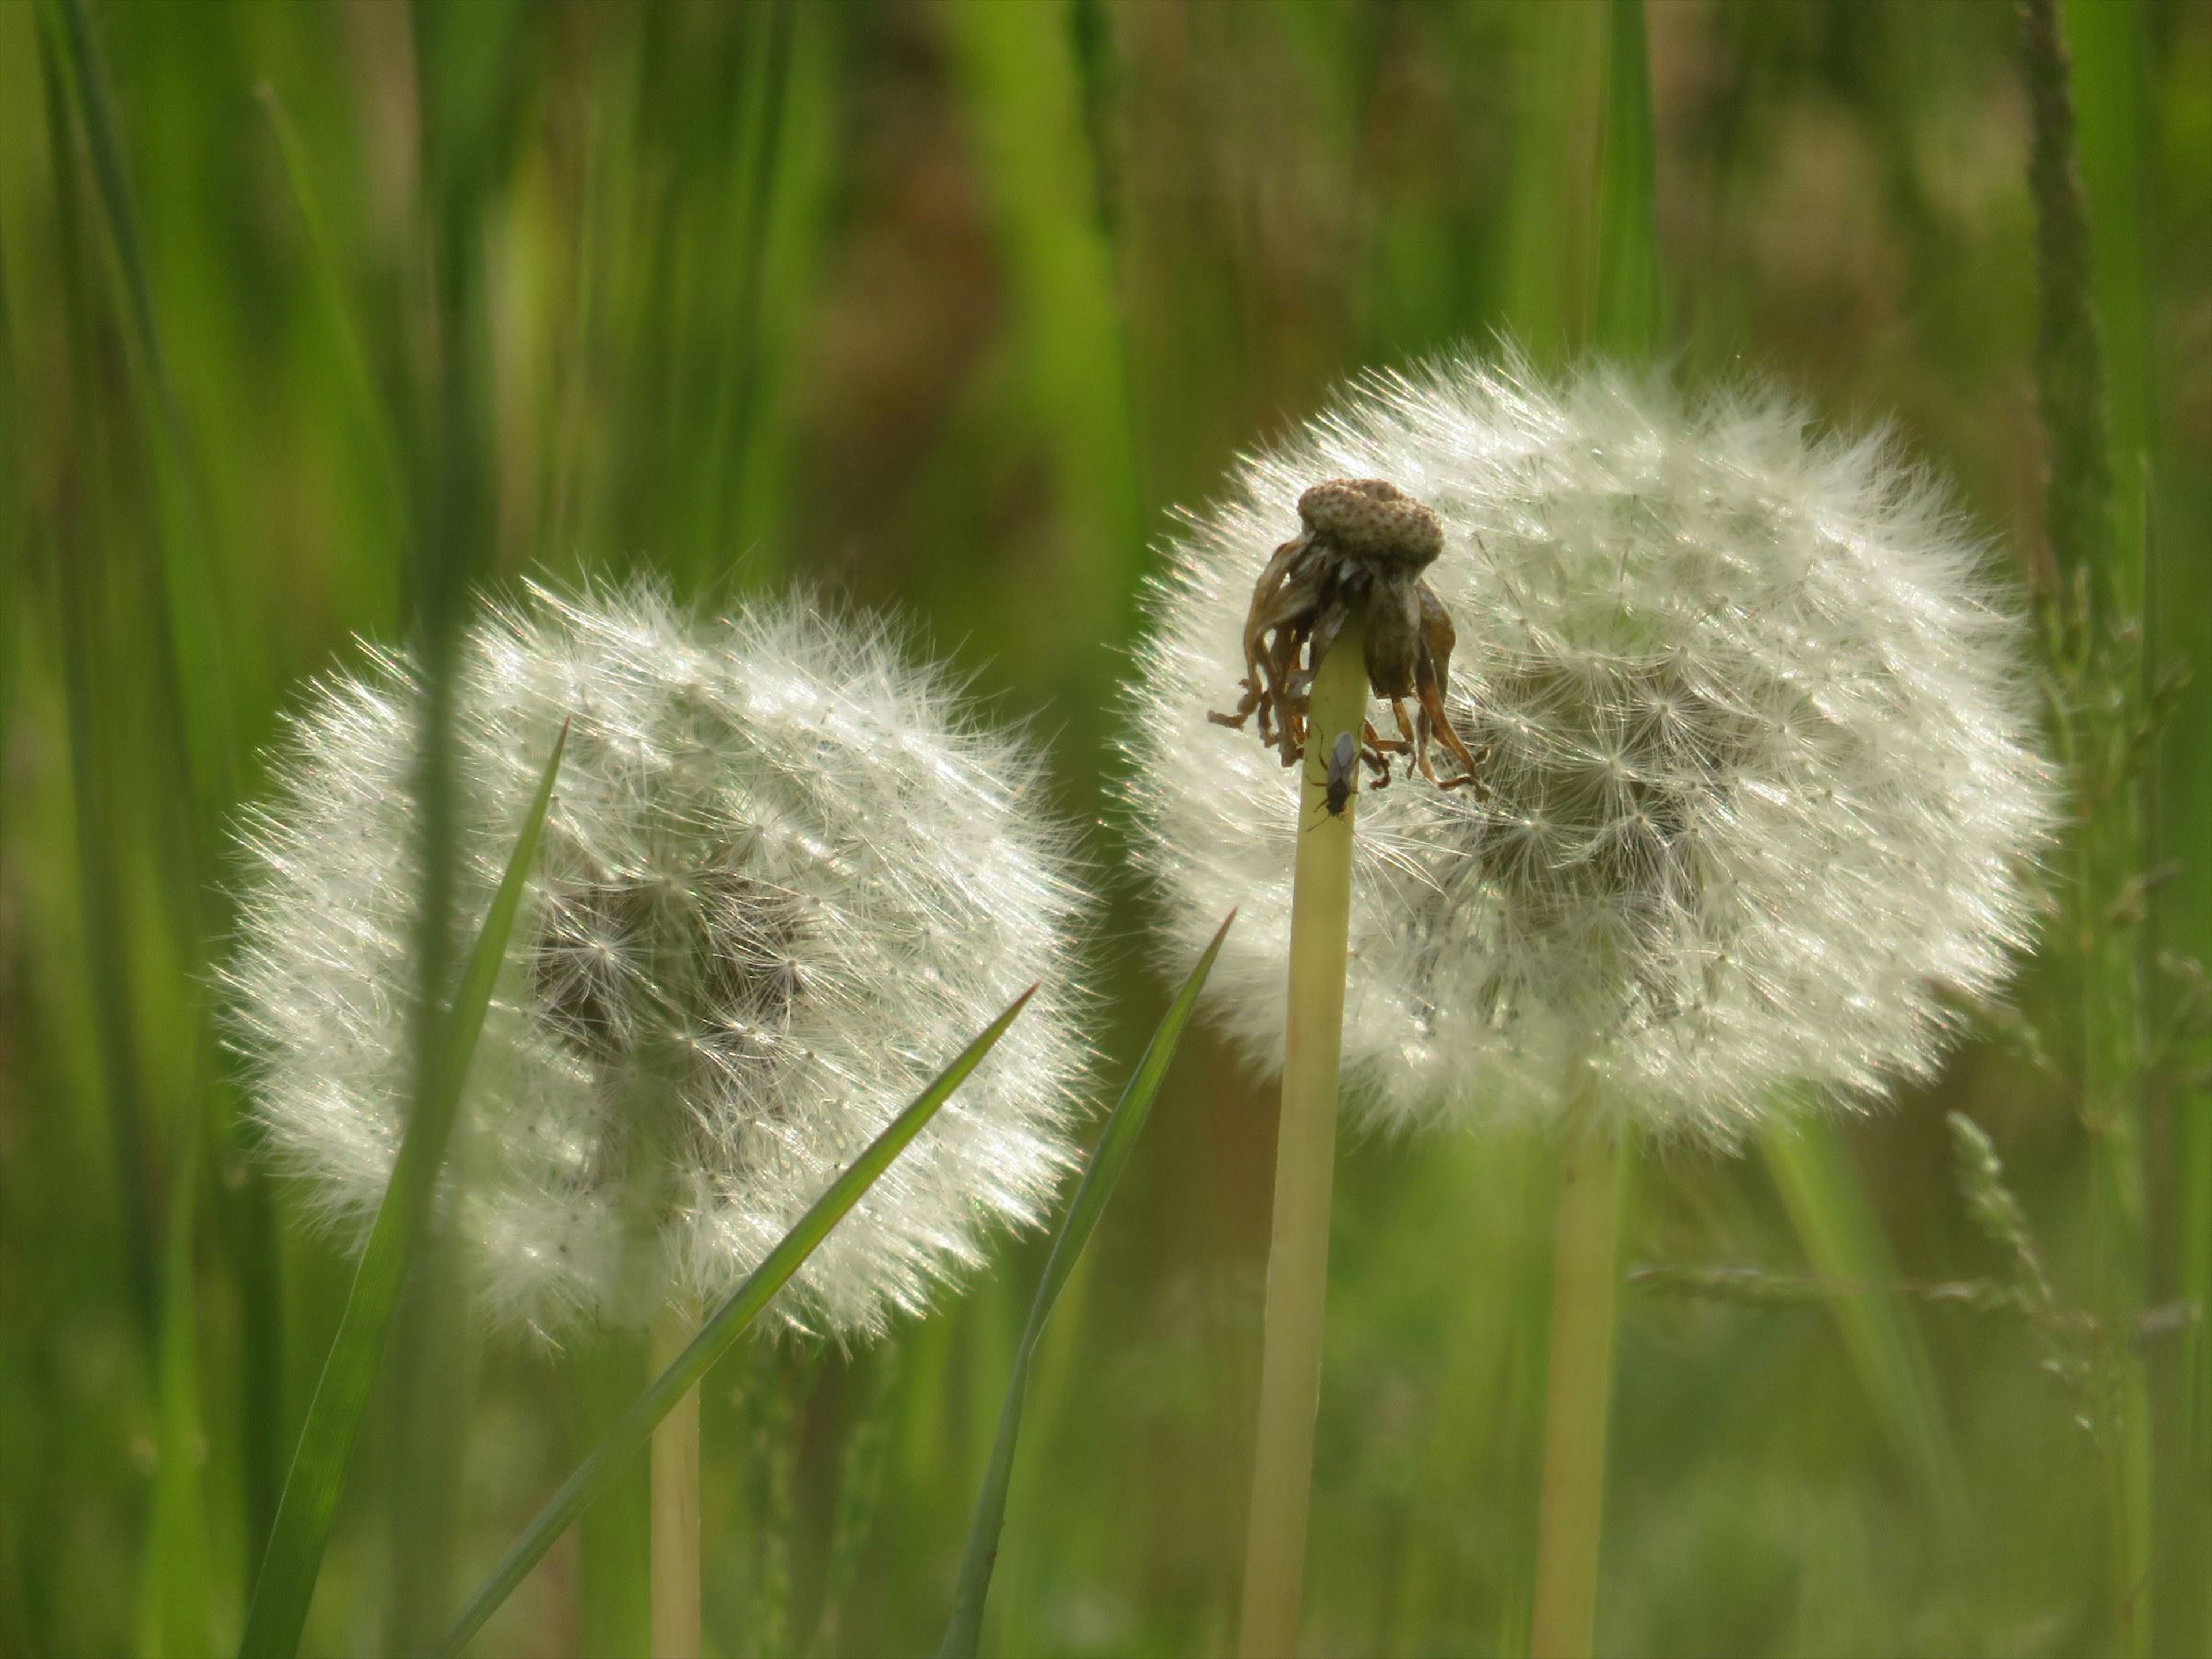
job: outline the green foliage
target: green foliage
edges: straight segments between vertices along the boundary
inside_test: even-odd
[[[0,5],[0,1656],[234,1644],[287,1460],[347,1299],[349,1268],[259,1158],[234,1062],[212,1040],[210,957],[223,948],[218,836],[257,787],[252,756],[298,680],[425,622],[433,592],[528,571],[660,573],[716,599],[791,577],[915,617],[1014,714],[1056,738],[1061,805],[1090,817],[1137,588],[1172,503],[1204,499],[1241,448],[1304,415],[1340,374],[1510,328],[1556,357],[1591,337],[1610,33],[1641,22],[1651,64],[1653,271],[1687,375],[1749,369],[1799,387],[1824,420],[1896,414],[2003,559],[2043,569],[2042,449],[2028,391],[2039,322],[2017,17],[2009,6],[1291,4]],[[1663,1153],[1642,1160],[1626,1255],[1662,1271],[1622,1302],[1598,1645],[1650,1653],[2098,1651],[2115,1645],[2108,1468],[2048,1365],[2139,1343],[2160,1446],[2152,1518],[2185,1571],[2200,1560],[2212,1372],[2191,1308],[2212,1289],[2208,1040],[2187,1007],[2190,963],[2212,960],[2212,17],[2202,7],[2084,0],[2059,8],[2071,53],[2090,283],[2102,343],[2117,548],[2144,525],[2139,677],[2125,718],[2083,727],[2103,778],[2142,788],[2140,843],[2106,864],[2089,915],[2142,974],[2141,1135],[2093,1158],[2082,1091],[2078,914],[2054,921],[2049,963],[1941,1081],[1820,1142],[1819,1169]],[[1249,1442],[1273,1100],[1200,1022],[1036,1352],[991,1620],[1004,1651],[1066,1655],[1219,1651],[1231,1638]],[[1542,1149],[1520,1140],[1346,1143],[1340,1161],[1308,1583],[1316,1650],[1507,1653],[1522,1640],[1550,1218]],[[1012,1242],[969,1292],[876,1352],[793,1373],[787,1629],[825,1653],[923,1652],[937,1639],[1043,1244]],[[463,1586],[479,1578],[646,1379],[621,1352],[588,1387],[577,1356],[462,1338],[471,1399],[448,1462],[452,1547]],[[372,1391],[302,1650],[360,1652],[383,1642],[392,1584],[392,1516],[417,1513],[400,1388]],[[703,1396],[708,1636],[714,1649],[750,1650],[773,1572],[757,1455],[769,1385],[717,1373]],[[532,1576],[480,1638],[483,1652],[603,1650],[638,1606],[624,1502],[603,1502],[579,1529],[574,1571]],[[1112,887],[1100,953],[1102,1072],[1142,1049],[1169,994],[1137,950],[1145,898],[1115,875],[1109,822],[1094,849]],[[2057,1312],[2022,1307],[2016,1259],[1981,1231],[1956,1181],[1948,1113],[1983,1125],[2026,1221]],[[2101,1320],[2115,1197],[2142,1194],[2124,1338]],[[2150,1608],[2159,1652],[2206,1651],[2161,1575]],[[1950,1528],[1924,1464],[1947,1434],[1972,1525]]]

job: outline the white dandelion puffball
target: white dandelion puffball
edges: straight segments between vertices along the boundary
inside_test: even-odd
[[[1224,503],[1188,520],[1153,589],[1131,716],[1127,800],[1181,953],[1232,905],[1243,915],[1210,982],[1214,1011],[1257,1061],[1280,1066],[1298,776],[1254,736],[1207,720],[1237,703],[1246,612],[1269,551],[1298,532],[1300,492],[1328,478],[1385,479],[1436,512],[1444,550],[1424,574],[1457,627],[1447,708],[1478,763],[1480,787],[1441,790],[1414,775],[1360,793],[1343,1046],[1348,1097],[1380,1126],[1552,1118],[1576,1066],[1593,1073],[1600,1115],[1666,1135],[1731,1143],[1792,1098],[1845,1105],[1932,1071],[1956,1024],[1952,998],[1993,992],[2030,941],[2033,865],[2054,816],[2053,771],[2039,755],[2021,617],[1942,490],[1881,436],[1813,438],[1804,411],[1770,392],[1738,392],[1687,404],[1662,382],[1595,363],[1549,382],[1516,361],[1366,378],[1301,433],[1243,465]]]
[[[842,1337],[872,1335],[981,1259],[992,1224],[1036,1224],[1073,1158],[1069,1134],[1086,1049],[1072,1026],[1071,938],[1088,904],[1070,868],[1068,838],[1042,816],[1042,764],[1028,745],[983,726],[943,673],[914,668],[887,630],[786,600],[704,625],[648,586],[562,597],[540,589],[489,611],[465,635],[455,689],[459,938],[475,937],[563,720],[573,722],[537,861],[473,1065],[454,1139],[458,1235],[472,1248],[486,1300],[499,1319],[553,1334],[585,1320],[638,1324],[674,1291],[715,1299],[756,1267],[851,1159],[1031,981],[1043,986],[976,1073],[816,1251],[775,1305],[787,1323]],[[318,686],[276,761],[273,799],[248,824],[238,951],[228,971],[238,1038],[255,1066],[258,1114],[277,1159],[307,1182],[322,1214],[359,1238],[382,1197],[410,1102],[411,970],[420,854],[409,787],[419,758],[417,668],[392,655]]]

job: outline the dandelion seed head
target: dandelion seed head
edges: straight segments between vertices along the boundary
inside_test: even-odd
[[[1424,574],[1457,627],[1448,708],[1479,764],[1482,787],[1443,792],[1410,779],[1361,794],[1343,1046],[1348,1095],[1379,1126],[1544,1119],[1559,1112],[1571,1061],[1595,1069],[1606,1112],[1661,1134],[1731,1143],[1791,1099],[1848,1106],[1933,1070],[1956,1028],[1952,996],[1993,994],[2030,942],[2033,866],[2054,819],[2055,778],[2039,750],[2019,611],[1939,485],[1902,461],[1888,436],[1814,436],[1805,411],[1770,392],[1738,390],[1689,404],[1664,385],[1599,363],[1549,382],[1515,359],[1367,378],[1303,432],[1243,463],[1222,503],[1187,520],[1153,588],[1130,718],[1126,799],[1181,953],[1233,905],[1243,915],[1208,986],[1214,1013],[1258,1062],[1279,1066],[1299,776],[1248,735],[1206,720],[1244,672],[1240,635],[1261,562],[1297,526],[1299,495],[1317,478],[1385,478],[1438,515],[1444,550]]]
[[[583,1322],[641,1323],[675,1289],[716,1299],[756,1267],[833,1179],[1025,986],[1043,984],[990,1056],[813,1255],[775,1307],[787,1324],[844,1338],[872,1335],[981,1263],[993,1227],[1036,1224],[1067,1168],[1085,1050],[1071,1018],[1083,1000],[1066,966],[1085,905],[1066,837],[1041,814],[1042,764],[1025,742],[984,725],[941,672],[915,668],[889,630],[789,600],[704,624],[647,585],[565,596],[534,587],[468,632],[455,690],[460,936],[474,937],[564,720],[571,732],[529,885],[475,1060],[453,1151],[462,1195],[455,1218],[495,1315],[553,1336]],[[357,1238],[373,1218],[397,1152],[411,1081],[419,674],[410,659],[389,653],[319,684],[276,756],[271,798],[246,826],[239,945],[228,971],[235,1036],[255,1066],[257,1109],[276,1156],[302,1180],[325,1219]]]

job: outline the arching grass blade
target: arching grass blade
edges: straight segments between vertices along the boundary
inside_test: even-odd
[[[1034,986],[1014,1000],[845,1170],[746,1280],[714,1310],[690,1343],[622,1416],[549,1502],[483,1582],[435,1651],[440,1656],[457,1656],[566,1529],[647,1442],[656,1424],[689,1392],[763,1310],[834,1227],[910,1143],[1002,1036],[1034,993]]]
[[[297,1650],[348,1462],[399,1296],[434,1194],[472,1057],[534,856],[568,733],[564,725],[518,836],[505,872],[441,1024],[436,1062],[408,1121],[400,1151],[307,1414],[252,1597],[240,1650],[241,1659],[289,1659]]]
[[[1075,1268],[1127,1162],[1236,914],[1230,914],[1168,1009],[1105,1126],[1053,1247],[1017,1351],[984,1482],[974,1510],[954,1599],[951,1619],[939,1651],[940,1659],[971,1659],[977,1650],[983,1609],[998,1550],[1031,1360],[1052,1310]]]

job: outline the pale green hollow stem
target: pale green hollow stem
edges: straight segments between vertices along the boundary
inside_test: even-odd
[[[1593,1649],[1619,1263],[1618,1244],[1626,1165],[1621,1137],[1594,1121],[1593,1078],[1579,1058],[1571,1068],[1561,1159],[1547,1388],[1547,1407],[1530,1649],[1531,1659],[1589,1659]]]
[[[701,1575],[699,1392],[696,1384],[653,1430],[650,1450],[650,1651],[653,1659],[699,1659],[701,1653]],[[650,1336],[651,1372],[657,1376],[675,1361],[697,1333],[698,1312],[696,1302],[680,1292],[656,1315]]]
[[[1304,787],[1294,872],[1285,1041],[1252,1500],[1249,1522],[1239,1645],[1242,1659],[1285,1659],[1294,1652],[1299,1622],[1314,1435],[1318,1400],[1352,862],[1354,793],[1339,816],[1326,808],[1327,757],[1344,732],[1360,741],[1369,689],[1362,656],[1364,615],[1356,611],[1319,666],[1310,696]]]

